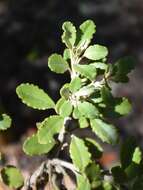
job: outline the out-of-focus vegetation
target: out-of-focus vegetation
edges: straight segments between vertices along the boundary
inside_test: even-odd
[[[142,17],[143,11],[142,0],[106,0],[81,0],[75,1],[45,0],[41,1],[35,0],[7,0],[0,1],[0,84],[1,88],[0,93],[0,108],[1,112],[6,112],[12,116],[16,133],[11,134],[20,134],[25,131],[27,127],[35,127],[35,121],[43,119],[45,115],[48,116],[49,112],[40,113],[36,111],[33,111],[25,106],[20,104],[16,96],[15,91],[16,86],[22,82],[32,82],[47,90],[49,94],[57,100],[59,96],[58,91],[59,87],[66,81],[68,80],[68,76],[64,77],[59,76],[49,73],[47,67],[47,57],[54,52],[62,52],[63,48],[59,40],[61,33],[59,33],[62,23],[66,20],[71,20],[77,25],[88,18],[93,19],[98,27],[96,38],[93,41],[104,45],[105,44],[109,47],[110,55],[109,61],[113,61],[118,58],[124,55],[134,55],[137,59],[137,68],[129,85],[124,87],[122,85],[121,89],[115,87],[115,92],[119,95],[129,95],[134,103],[134,112],[126,119],[119,122],[126,127],[122,127],[123,132],[131,132],[130,127],[135,135],[135,127],[137,130],[137,135],[141,135],[143,132],[142,128],[143,112],[141,104],[143,91],[140,86],[143,79],[142,71],[143,67],[142,63],[143,59],[142,53],[143,49],[143,39],[142,41],[143,25]]]

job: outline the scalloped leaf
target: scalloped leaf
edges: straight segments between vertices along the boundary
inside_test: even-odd
[[[110,144],[114,144],[113,145],[117,143],[118,141],[118,134],[116,129],[113,125],[105,123],[103,120],[99,119],[92,119],[94,120],[90,120],[91,127],[93,131],[103,142],[106,142]]]
[[[71,139],[70,150],[70,156],[72,160],[74,165],[77,167],[80,172],[84,172],[84,171],[86,167],[91,161],[91,155],[88,151],[88,149],[85,144],[83,140],[73,135]]]
[[[93,35],[96,31],[96,27],[95,23],[91,20],[88,20],[84,22],[80,25],[79,29],[80,28],[79,32],[78,30],[77,45],[78,43],[77,47],[80,47],[82,49],[86,48],[91,41],[93,37]]]
[[[56,72],[54,73],[62,74],[68,70],[69,68],[69,66],[67,62],[66,63],[66,59],[65,61],[62,56],[58,54],[54,53],[56,54],[52,54],[49,58],[48,61],[48,65],[51,71]]]
[[[42,144],[46,144],[50,141],[54,141],[54,135],[60,132],[61,128],[62,129],[64,125],[64,118],[61,117],[57,115],[53,115],[55,116],[51,116],[42,122],[41,125],[40,129],[38,131],[38,141]]]
[[[5,130],[9,128],[10,128],[12,121],[10,117],[11,116],[9,116],[6,114],[2,114],[0,117],[0,130]]]
[[[86,50],[84,54],[84,58],[85,57],[91,60],[99,60],[105,58],[108,54],[108,50],[105,46],[99,45],[92,45],[94,46],[89,46]]]
[[[32,136],[27,138],[23,145],[23,149],[26,154],[32,156],[36,155],[40,155],[48,153],[54,146],[56,143],[54,139],[49,139],[48,143],[46,144],[41,144],[39,143],[37,134],[33,134]]]
[[[81,65],[78,64],[74,65],[75,72],[76,70],[79,74],[80,72],[80,75],[85,77],[92,81],[93,80],[96,78],[97,72],[96,67],[95,66],[90,64],[91,65]]]
[[[74,46],[76,39],[76,28],[75,27],[71,22],[67,21],[66,23],[65,21],[62,27],[63,31],[64,31],[62,37],[63,44],[64,42],[69,49],[70,49]]]
[[[16,88],[16,92],[19,98],[21,99],[23,103],[30,107],[34,108],[35,109],[44,110],[48,109],[53,108],[55,107],[55,103],[53,101],[48,95],[47,93],[46,93],[41,89],[37,86],[32,84],[26,83],[24,83],[20,85]]]
[[[99,112],[97,108],[92,104],[88,102],[84,101],[85,102],[79,102],[78,105],[78,109],[81,115],[87,118],[92,118],[92,119],[98,116],[99,114]]]
[[[1,171],[1,175],[3,182],[11,188],[15,188],[16,189],[22,187],[24,183],[24,180],[22,175],[20,171],[20,170],[13,166],[8,166],[4,167]]]

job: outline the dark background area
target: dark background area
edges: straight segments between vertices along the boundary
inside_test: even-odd
[[[119,58],[128,55],[134,55],[137,61],[136,69],[131,75],[131,80],[129,84],[114,86],[115,93],[129,97],[133,103],[133,112],[127,117],[120,120],[117,124],[124,135],[131,134],[136,136],[143,146],[142,134],[143,136],[143,90],[142,86],[143,78],[143,40],[142,36],[143,32],[143,4],[142,0],[75,0],[70,1],[52,0],[1,0],[0,3],[0,110],[9,114],[13,120],[13,126],[10,130],[12,140],[16,140],[29,128],[35,127],[35,122],[40,121],[51,112],[48,111],[44,112],[33,110],[23,105],[17,97],[15,92],[16,86],[23,82],[33,83],[46,90],[54,99],[56,101],[59,96],[58,90],[63,83],[68,80],[68,76],[57,75],[50,72],[47,66],[47,60],[49,55],[55,52],[62,53],[64,47],[61,42],[61,36],[62,32],[61,27],[63,22],[68,20],[73,22],[77,26],[87,19],[91,19],[94,20],[97,26],[97,32],[93,42],[105,45],[109,48],[109,61],[113,62]]]

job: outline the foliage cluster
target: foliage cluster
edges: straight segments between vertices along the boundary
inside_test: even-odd
[[[109,63],[107,58],[108,54],[108,50],[105,46],[96,44],[90,45],[91,41],[96,30],[96,26],[93,21],[88,20],[80,25],[78,29],[70,22],[65,22],[62,27],[63,31],[62,40],[66,47],[62,55],[55,53],[50,56],[48,60],[48,66],[50,70],[58,74],[63,74],[69,72],[71,80],[60,88],[60,99],[55,103],[47,93],[34,84],[24,83],[18,86],[16,90],[17,95],[21,99],[23,103],[32,108],[40,110],[54,109],[54,114],[46,118],[41,122],[36,123],[37,128],[37,132],[25,140],[23,147],[24,152],[30,156],[47,155],[47,159],[33,174],[25,185],[28,190],[38,186],[41,182],[50,184],[51,189],[69,189],[64,183],[64,177],[73,175],[76,185],[75,189],[80,190],[89,190],[93,189],[102,190],[120,190],[125,189],[134,190],[143,188],[142,177],[143,179],[143,167],[142,154],[141,150],[133,139],[129,139],[121,146],[120,157],[121,162],[119,166],[114,167],[107,171],[99,164],[99,160],[104,152],[101,141],[115,146],[120,141],[118,130],[115,126],[110,123],[111,119],[120,117],[128,114],[131,110],[131,105],[129,100],[125,97],[115,97],[112,91],[112,83],[125,83],[129,80],[128,75],[134,67],[134,61],[129,57],[122,58],[113,64]],[[15,181],[15,177],[11,177],[12,169],[5,169],[2,173],[2,177],[5,183],[12,186]],[[4,127],[6,121],[3,120]]]

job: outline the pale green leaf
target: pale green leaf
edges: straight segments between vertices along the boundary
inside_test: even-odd
[[[94,80],[97,74],[96,69],[97,68],[93,65],[92,64],[88,65],[81,65],[78,64],[74,65],[74,67],[75,71],[79,73],[79,75],[80,73],[82,77],[83,76],[87,78],[92,81],[93,80]]]
[[[76,175],[77,183],[77,189],[75,190],[91,190],[91,186],[87,177],[83,174],[83,175],[78,174]]]
[[[70,94],[71,95],[70,89],[70,85],[71,84],[67,83],[65,84],[64,84],[60,90],[60,95],[66,99],[69,99]]]
[[[67,71],[69,67],[67,62],[65,62],[67,61],[63,59],[61,55],[57,54],[53,54],[49,57],[48,61],[48,65],[51,71],[61,74]]]
[[[47,153],[53,148],[56,143],[54,139],[51,140],[50,138],[49,141],[47,144],[40,144],[38,140],[38,138],[36,134],[32,135],[32,136],[27,138],[25,142],[24,141],[23,149],[25,153],[31,156],[37,155],[41,155]]]
[[[101,45],[92,45],[94,46],[89,46],[86,50],[84,54],[84,58],[85,57],[92,60],[99,60],[104,58],[108,55],[108,51],[107,48]]]
[[[47,93],[46,93],[41,89],[37,86],[32,84],[25,83],[24,85],[24,83],[20,85],[16,88],[16,92],[18,96],[22,101],[24,103],[28,106],[33,108],[35,109],[44,110],[48,109],[56,107],[55,106],[55,105],[53,101],[48,95]]]
[[[57,113],[59,114],[60,112],[61,107],[66,100],[66,99],[62,97],[62,98],[59,99],[56,104],[55,108]]]
[[[63,31],[64,31],[62,36],[62,40],[64,44],[65,43],[67,47],[71,49],[74,45],[76,40],[76,29],[74,25],[70,22],[65,22],[62,27]]]
[[[134,152],[133,155],[132,161],[137,164],[141,164],[140,163],[142,159],[142,153],[139,147],[136,147]]]
[[[70,116],[71,112],[72,114],[73,107],[70,101],[68,100],[67,100],[60,106],[59,110],[59,114],[63,117],[67,117]]]
[[[73,93],[77,91],[81,88],[82,84],[82,82],[80,78],[79,77],[75,77],[74,80],[73,78],[70,84],[70,89],[72,93],[73,91]]]
[[[90,122],[93,132],[95,132],[96,135],[104,142],[106,142],[114,145],[115,144],[118,142],[118,134],[116,129],[113,125],[105,123],[105,122],[100,119],[92,119],[94,120],[90,120]]]
[[[1,171],[1,175],[3,182],[11,188],[15,188],[16,189],[22,187],[24,183],[24,180],[22,175],[20,171],[20,170],[13,166],[8,166],[4,167]]]
[[[68,61],[69,60],[71,59],[70,50],[69,49],[65,49],[63,55],[64,60]]]
[[[90,162],[91,161],[90,158],[91,156],[89,152],[88,153],[88,149],[85,145],[84,141],[81,139],[75,136],[72,136],[70,147],[70,156],[73,162],[73,163],[80,172],[84,172],[84,171],[86,167]]]
[[[55,116],[51,116],[42,122],[41,125],[40,129],[38,131],[38,139],[39,143],[44,144],[48,144],[50,140],[51,141],[54,141],[54,135],[60,132],[61,128],[62,129],[64,125],[64,118],[61,117],[57,115],[53,115]]]
[[[82,49],[86,48],[91,41],[91,40],[93,37],[93,35],[96,31],[96,26],[92,20],[88,20],[86,21],[80,25],[79,29],[80,27],[80,29],[78,33],[78,47],[80,47]]]
[[[89,64],[93,66],[97,69],[106,70],[108,68],[107,64],[100,62],[95,62],[93,63]]]
[[[122,115],[127,115],[130,111],[131,113],[132,107],[128,99],[126,98],[122,98],[122,101],[118,104],[115,106],[115,111]]]
[[[89,124],[86,118],[84,117],[80,117],[78,121],[79,121],[79,124],[80,128],[86,128],[90,125]]]
[[[11,125],[12,121],[10,117],[6,114],[2,114],[0,117],[0,130],[4,130],[8,129]]]
[[[88,102],[84,101],[85,102],[79,102],[78,105],[78,109],[81,115],[87,118],[92,118],[92,119],[98,116],[99,114],[99,112],[97,108],[92,104]]]

